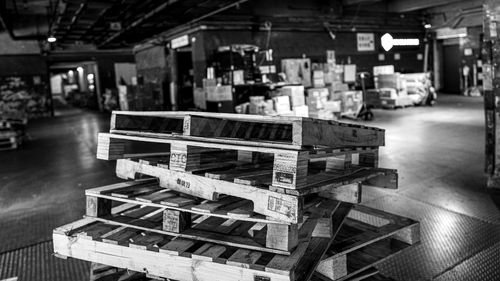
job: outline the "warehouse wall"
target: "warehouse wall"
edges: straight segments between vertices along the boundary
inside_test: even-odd
[[[165,46],[155,46],[136,52],[135,54],[135,58],[138,78],[140,78],[140,89],[146,97],[152,97],[157,103],[157,110],[162,109],[166,103],[165,100],[168,99],[168,84],[170,69],[170,64],[167,59]]]
[[[418,53],[423,55],[424,47],[422,40],[424,35],[423,33],[392,34],[394,38],[419,38],[422,44],[418,47],[395,47],[387,53],[380,45],[380,38],[384,33],[375,32],[375,51],[367,52],[357,52],[357,41],[355,32],[349,32],[335,33],[336,37],[333,41],[327,32],[274,31],[272,31],[269,47],[273,49],[273,54],[277,67],[281,67],[279,61],[284,58],[296,58],[304,56],[311,58],[311,62],[326,62],[326,50],[335,50],[338,63],[347,63],[349,58],[351,62],[357,64],[359,71],[372,71],[373,66],[389,64],[394,64],[397,72],[421,72],[423,68],[423,61],[417,58]],[[221,31],[207,30],[193,34],[196,38],[195,46],[204,46],[204,52],[198,50],[195,54],[195,63],[197,69],[206,68],[203,62],[211,56],[219,46],[234,44],[253,44],[265,49],[267,37],[267,32],[237,31]],[[195,80],[199,84],[206,73],[195,70],[196,74]],[[379,54],[385,54],[385,61],[379,61]],[[400,60],[396,61],[394,57],[395,52],[400,54]]]

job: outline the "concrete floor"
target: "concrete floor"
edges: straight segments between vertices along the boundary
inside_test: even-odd
[[[441,95],[436,107],[418,107],[395,110],[374,110],[376,120],[365,124],[386,128],[386,147],[382,148],[380,166],[390,168],[398,168],[400,176],[400,188],[396,190],[365,189],[363,200],[365,204],[420,220],[422,225],[422,244],[411,251],[384,262],[379,268],[382,273],[399,280],[500,280],[500,262],[498,258],[500,246],[500,196],[497,192],[486,189],[486,178],[484,174],[484,116],[481,98],[475,98]],[[87,264],[76,261],[65,261],[51,257],[51,231],[55,227],[80,218],[84,212],[84,189],[117,182],[113,169],[114,162],[95,160],[97,132],[109,130],[109,115],[75,110],[54,118],[32,121],[29,125],[29,139],[19,150],[0,152],[0,279],[17,276],[24,280],[85,280]],[[479,265],[480,270],[468,270]]]

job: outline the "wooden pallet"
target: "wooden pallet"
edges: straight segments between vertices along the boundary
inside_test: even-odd
[[[220,194],[246,199],[253,202],[253,211],[284,223],[300,223],[303,215],[303,196],[318,193],[327,197],[344,201],[353,201],[335,195],[336,188],[344,186],[351,186],[351,190],[357,187],[359,183],[366,183],[370,185],[389,187],[397,182],[397,172],[393,170],[361,167],[348,174],[333,171],[326,173],[313,175],[315,181],[298,192],[291,194],[280,189],[276,189],[259,185],[251,185],[226,179],[222,180],[207,177],[205,173],[187,173],[168,169],[162,165],[146,161],[136,161],[125,159],[117,160],[116,171],[119,178],[126,179],[135,179],[143,175],[158,178],[160,186],[166,188],[189,195],[209,200],[217,200]],[[362,196],[354,190],[352,196]],[[347,193],[343,192],[337,195],[342,196]]]
[[[317,171],[344,170],[354,163],[364,167],[378,167],[378,149],[369,147],[327,149],[292,150],[273,148],[265,148],[261,147],[189,141],[170,138],[166,139],[120,135],[116,134],[101,133],[98,137],[98,143],[97,158],[105,160],[158,156],[164,157],[161,162],[162,167],[177,171],[190,172],[227,170],[232,170],[236,167],[254,165],[254,172],[250,171],[249,176],[268,177],[266,183],[274,188],[298,190],[316,183],[318,179],[324,180],[325,178],[317,175]],[[390,181],[389,187],[395,188],[398,180]],[[258,174],[255,174],[255,164],[259,164]],[[322,165],[312,163],[323,161]],[[310,177],[313,173],[315,177]]]
[[[403,96],[396,99],[385,98],[381,98],[381,102],[380,103],[382,108],[389,109],[403,108],[407,107],[412,106],[414,105],[412,99],[406,96]]]
[[[317,268],[318,273],[329,280],[334,280],[338,281],[347,280],[353,277],[361,274],[368,269],[404,250],[412,246],[417,245],[420,241],[420,224],[416,221],[357,204],[351,211],[337,236],[325,255],[325,257]]]
[[[135,112],[115,111],[112,115],[110,132],[142,136],[161,137],[179,136],[194,140],[238,144],[243,141],[252,145],[282,148],[300,148],[306,146],[325,146],[330,147],[351,146],[384,146],[384,130],[371,127],[310,118],[294,117],[272,117],[251,115],[191,112]]]
[[[229,219],[213,216],[208,212],[202,215],[193,213],[169,209],[164,206],[137,205],[141,202],[123,204],[116,208],[121,210],[112,214],[112,200],[92,197],[87,197],[87,216],[109,224],[133,228],[140,230],[217,244],[228,245],[246,249],[289,255],[299,242],[324,233],[320,231],[329,228],[321,215],[333,205],[335,201],[325,199],[312,202],[306,212],[307,216],[302,224],[281,224],[275,221],[267,223],[260,223],[236,219],[249,213],[248,208],[252,205],[242,205],[245,201],[235,198],[225,198],[216,202],[211,202],[193,205],[192,209],[200,211],[219,205],[228,204],[227,209],[234,209],[234,218]],[[119,196],[124,193],[118,193],[114,196]],[[145,198],[152,198],[147,194]],[[170,202],[166,199],[165,204]]]
[[[54,251],[57,257],[71,257],[108,265],[113,267],[124,268],[162,278],[167,278],[183,281],[213,281],[216,275],[218,281],[232,281],[236,280],[247,281],[308,281],[321,258],[325,253],[353,205],[348,203],[338,203],[330,208],[329,214],[331,223],[330,236],[326,237],[318,236],[312,237],[307,241],[301,241],[290,256],[280,255],[266,252],[243,249],[231,246],[224,246],[206,242],[174,237],[168,235],[143,231],[138,231],[134,228],[122,227],[86,218],[55,229],[53,233]]]
[[[160,187],[155,181],[147,180],[121,183],[86,190],[87,201],[86,216],[95,218],[99,221],[186,238],[196,239],[209,242],[234,245],[243,248],[283,254],[289,254],[302,238],[314,235],[314,230],[317,223],[312,214],[322,206],[328,205],[331,199],[314,196],[304,198],[303,206],[305,221],[293,224],[277,221],[253,212],[253,205],[251,201],[231,196],[222,197],[217,201],[202,200]],[[360,202],[361,186],[346,186],[332,194],[345,201]],[[112,207],[118,204],[124,204],[123,214],[111,215]],[[248,233],[241,233],[245,226]],[[207,231],[217,232],[217,234],[205,232]],[[325,196],[331,198],[335,196]]]

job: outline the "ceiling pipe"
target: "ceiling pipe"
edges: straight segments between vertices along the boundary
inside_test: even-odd
[[[192,20],[185,24],[183,24],[188,26],[193,24],[204,19],[219,13],[244,3],[250,1],[248,0],[240,0],[236,2],[220,8],[216,10],[199,17]]]
[[[159,12],[175,2],[175,0],[171,0],[158,7],[151,12],[147,14],[143,17],[137,20],[130,25],[126,28],[110,37],[98,46],[101,47],[105,45],[132,28],[142,23]],[[251,0],[240,0],[230,4],[208,13],[204,15],[194,19],[184,24],[182,24],[174,28],[188,27],[192,25],[197,22],[201,21],[204,19],[224,11],[244,3]]]
[[[141,24],[145,21],[154,16],[163,10],[168,6],[178,1],[179,0],[169,0],[143,16],[135,21],[125,28],[109,37],[100,44],[99,43],[99,47],[103,46],[109,43],[123,34],[133,28]]]

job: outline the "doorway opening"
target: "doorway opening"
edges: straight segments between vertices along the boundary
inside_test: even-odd
[[[178,110],[189,110],[194,108],[193,86],[194,78],[192,53],[191,49],[183,50],[182,49],[177,51],[177,67],[176,65],[177,73],[178,97]]]
[[[93,61],[84,61],[86,62],[68,63],[55,63],[50,66],[50,87],[54,108],[54,115],[59,116],[79,112],[74,109],[87,109],[102,110],[101,96],[99,84],[97,63]]]

